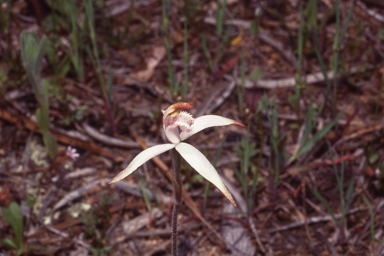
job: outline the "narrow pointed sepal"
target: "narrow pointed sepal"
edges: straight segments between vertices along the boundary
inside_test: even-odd
[[[139,167],[152,158],[171,149],[175,147],[175,145],[173,144],[164,144],[160,145],[157,145],[149,148],[143,151],[136,156],[126,168],[122,171],[115,177],[113,179],[109,184],[114,183],[121,180],[129,175],[133,172]]]
[[[217,187],[232,204],[236,207],[236,204],[232,196],[222,181],[220,176],[216,170],[203,154],[199,150],[192,146],[186,143],[180,142],[182,143],[177,144],[175,148],[186,161],[201,175]]]
[[[184,131],[180,133],[180,137],[181,141],[183,141],[200,131],[207,128],[212,127],[220,126],[235,125],[246,128],[246,126],[234,120],[220,116],[214,115],[204,115],[206,116],[202,116],[195,119],[194,123],[189,131]]]

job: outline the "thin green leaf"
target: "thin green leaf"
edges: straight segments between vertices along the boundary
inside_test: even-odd
[[[302,7],[300,5],[300,24],[298,38],[298,55],[297,70],[298,76],[300,81],[298,81],[301,85],[302,75],[302,70],[303,44],[303,34],[304,20]]]
[[[341,176],[339,176],[338,171],[331,148],[329,148],[329,152],[331,159],[337,182],[339,191],[341,206],[342,215],[342,219],[344,222],[346,215],[346,211],[344,193],[344,162],[342,159],[341,164]],[[343,160],[343,155],[341,157]]]
[[[252,212],[253,207],[255,202],[255,197],[257,186],[259,182],[259,180],[257,176],[255,174],[253,182],[252,183],[251,190],[250,188],[248,199],[248,215],[250,216]],[[257,172],[256,174],[258,174]]]
[[[42,62],[44,53],[45,53],[46,45],[48,40],[46,36],[44,34],[38,44],[38,50],[34,60],[34,64],[35,72],[36,74],[40,74],[42,66]]]
[[[244,52],[244,48],[242,48],[241,61],[241,72],[240,70],[241,76],[241,85],[236,87],[237,91],[238,100],[239,108],[240,113],[243,113],[243,90],[245,82],[245,61]]]
[[[375,230],[374,215],[372,207],[369,201],[363,193],[363,198],[365,202],[366,203],[369,210],[370,216],[370,229],[371,241],[372,245],[374,245],[375,239]]]
[[[217,9],[216,24],[216,28],[217,36],[221,37],[220,36],[222,35],[223,27],[223,22],[225,13],[226,5],[226,0],[224,0],[222,4],[221,5],[221,1],[218,0],[216,1],[217,5]]]
[[[318,14],[317,7],[317,1],[315,0],[310,0],[307,5],[305,12],[306,16],[308,20],[308,25],[312,27],[315,27],[317,23],[317,12]]]
[[[2,212],[4,217],[4,220],[10,224],[14,231],[15,235],[15,241],[19,248],[22,244],[23,238],[23,218],[20,206],[16,203],[12,202],[9,206],[8,208],[2,208]]]
[[[146,204],[146,206],[149,212],[153,209],[152,208],[150,202],[149,196],[148,196],[143,183],[145,182],[142,181],[140,182],[139,182],[143,197],[144,200]]]
[[[220,157],[226,141],[227,136],[224,136],[223,140],[222,141],[215,157],[213,162],[213,166],[216,167],[217,162]]]
[[[248,124],[247,134],[246,137],[246,141],[244,151],[243,165],[244,169],[244,174],[247,175],[248,173],[250,157],[250,142],[249,137],[250,129],[250,125]]]
[[[354,6],[354,4],[353,1],[350,9],[345,23],[340,37],[340,44],[342,44],[344,39],[345,34],[347,30],[349,23],[353,12]]]
[[[345,207],[345,212],[347,213],[349,209],[353,196],[352,198],[354,187],[354,180],[355,179],[351,178],[347,191],[346,198],[347,201]]]
[[[188,70],[189,68],[189,64],[188,41],[188,31],[187,20],[185,20],[184,27],[184,41],[183,45],[184,69],[184,81],[182,85],[181,92],[181,93],[184,99],[187,99],[188,90],[189,82],[189,74]]]
[[[44,117],[42,113],[42,109],[40,108],[39,107],[36,111],[36,118],[42,134],[46,133],[47,132],[47,128],[44,121]]]
[[[316,197],[324,206],[328,212],[329,212],[336,224],[338,227],[338,222],[333,212],[328,204],[325,199],[321,196],[319,192],[312,187],[310,185],[310,188],[312,192]]]
[[[326,135],[329,131],[336,123],[339,119],[340,119],[341,115],[340,113],[334,120],[323,127],[323,129],[318,132],[304,145],[300,148],[296,155],[293,156],[291,161],[292,161],[300,156],[306,152],[314,146],[317,141],[318,141]]]
[[[203,53],[206,58],[207,58],[208,62],[209,70],[210,68],[211,72],[214,72],[214,69],[211,58],[208,48],[206,40],[206,38],[203,34],[201,37],[203,49]]]
[[[314,47],[316,55],[320,65],[321,69],[322,72],[327,86],[328,94],[331,95],[331,85],[325,65],[322,57],[318,48],[318,44],[317,46],[315,42],[315,46],[316,47]],[[317,31],[314,31],[314,35],[315,41],[316,42],[319,42],[318,35],[317,36]],[[335,98],[331,97],[332,105]]]
[[[51,158],[51,159],[55,158],[56,154],[56,152],[57,144],[55,138],[50,131],[47,131],[47,132],[43,134],[43,139],[44,143],[47,148],[49,155]]]
[[[19,248],[19,244],[18,246],[14,239],[5,238],[7,239],[0,240],[0,243],[4,245],[13,249],[17,249]]]
[[[309,135],[311,132],[313,128],[313,123],[312,121],[313,117],[312,96],[309,103],[309,106],[306,114],[305,123],[305,128],[303,137],[302,144],[303,145],[307,142]]]
[[[244,178],[233,163],[231,161],[231,165],[238,180],[244,192],[248,190],[247,189],[244,179]]]

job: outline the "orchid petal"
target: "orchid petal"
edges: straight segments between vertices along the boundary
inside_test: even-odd
[[[220,126],[235,125],[243,127],[247,127],[242,124],[234,120],[220,116],[214,115],[204,115],[206,116],[202,116],[195,119],[194,123],[191,127],[190,131],[182,131],[180,134],[180,138],[182,142],[191,136],[204,129],[211,127]]]
[[[201,175],[206,179],[215,185],[226,197],[236,208],[236,204],[232,196],[225,186],[220,177],[218,173],[212,165],[207,159],[199,150],[192,146],[186,143],[181,142],[174,147],[186,161]]]
[[[122,171],[115,177],[113,179],[110,183],[113,183],[118,181],[126,177],[133,172],[139,167],[152,158],[175,147],[175,145],[173,144],[160,144],[162,145],[157,145],[149,148],[143,151],[136,156],[126,168]]]
[[[171,143],[175,144],[180,142],[180,138],[179,131],[177,126],[172,126],[168,127],[164,127],[164,131],[167,138]]]

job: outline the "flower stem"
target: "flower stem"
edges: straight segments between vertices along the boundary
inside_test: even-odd
[[[178,220],[177,218],[181,203],[182,199],[181,182],[180,176],[181,158],[180,154],[174,149],[172,149],[172,161],[173,165],[172,176],[172,180],[174,189],[174,193],[175,197],[173,210],[172,213],[172,256],[177,256],[178,254]]]

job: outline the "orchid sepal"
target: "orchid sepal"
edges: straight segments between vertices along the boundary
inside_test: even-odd
[[[123,179],[132,173],[139,167],[152,158],[171,149],[175,147],[175,144],[160,144],[162,145],[157,145],[146,149],[137,155],[126,168],[122,171],[116,176],[113,179],[109,184],[114,183]]]
[[[213,166],[208,160],[199,150],[187,143],[180,142],[174,147],[180,154],[198,173],[217,187],[232,204],[236,207],[236,204],[232,196],[228,190],[225,186],[220,176],[216,170]]]
[[[207,128],[219,126],[223,126],[234,125],[246,128],[246,126],[234,120],[220,116],[214,115],[207,115],[196,118],[193,125],[191,126],[191,130],[187,132],[183,130],[180,134],[180,138],[182,142],[183,141],[200,131]]]

